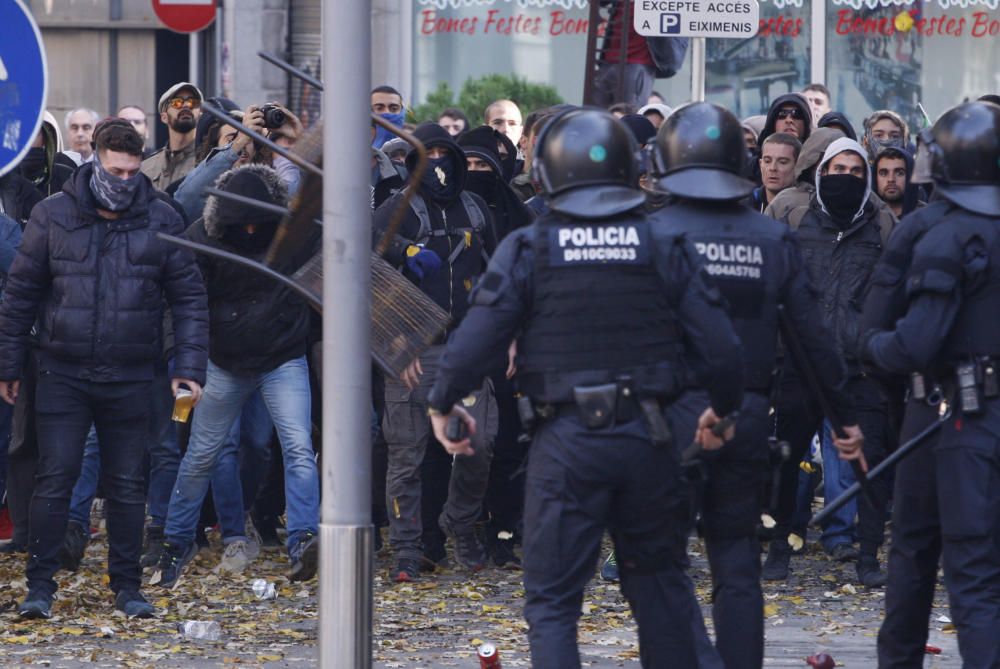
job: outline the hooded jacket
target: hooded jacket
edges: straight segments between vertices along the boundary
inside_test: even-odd
[[[795,182],[793,186],[785,189],[778,194],[765,209],[765,214],[779,220],[785,217],[789,211],[797,207],[808,205],[810,199],[814,190],[813,175],[816,167],[822,158],[827,147],[837,139],[845,136],[840,130],[829,128],[817,128],[803,144],[794,169]]]
[[[10,272],[0,311],[0,378],[9,380],[21,378],[28,333],[38,319],[39,369],[97,382],[137,381],[153,379],[154,367],[163,354],[162,316],[165,296],[173,317],[174,345],[174,375],[204,383],[207,363],[208,325],[205,291],[192,253],[157,238],[157,233],[182,234],[183,222],[176,210],[158,197],[148,179],[142,176],[132,204],[113,222],[100,217],[89,185],[94,166],[88,163],[80,167],[61,192],[35,206]]]
[[[496,148],[496,137],[501,134],[487,126],[481,126],[463,134],[457,141],[467,156],[478,158],[488,163],[492,170],[491,186],[487,191],[476,190],[472,191],[484,198],[491,212],[495,231],[498,242],[515,229],[528,225],[535,217],[503,179],[499,153]],[[467,189],[472,190],[468,181],[471,177],[467,174]]]
[[[819,292],[821,312],[824,323],[834,335],[838,351],[844,355],[851,373],[857,373],[861,370],[854,354],[859,334],[864,295],[873,269],[882,254],[883,244],[892,228],[884,231],[880,223],[880,209],[871,198],[871,173],[866,170],[866,190],[862,203],[846,228],[834,222],[824,203],[820,177],[823,167],[835,156],[845,151],[852,151],[861,156],[867,169],[867,157],[863,148],[854,140],[839,138],[827,147],[816,169],[815,191],[808,205],[789,212],[782,221],[796,229],[803,260],[814,288]],[[790,221],[794,217],[798,218],[797,227]]]
[[[436,123],[423,123],[412,132],[428,148],[443,147],[454,160],[453,178],[456,186],[454,193],[447,201],[435,201],[420,183],[411,183],[417,160],[416,152],[412,152],[407,156],[406,165],[411,177],[407,189],[416,187],[427,208],[430,230],[448,233],[420,239],[422,227],[419,217],[411,206],[406,208],[399,229],[384,256],[387,261],[398,268],[403,268],[407,260],[406,249],[419,243],[426,249],[435,252],[441,261],[440,269],[434,273],[425,275],[419,284],[421,290],[452,316],[452,327],[456,327],[468,309],[468,296],[478,277],[485,269],[484,253],[491,254],[497,245],[488,206],[478,195],[470,194],[475,205],[480,208],[487,227],[480,235],[472,234],[467,237],[459,230],[473,226],[459,194],[464,190],[467,173],[465,153],[448,133]],[[375,212],[373,241],[376,247],[388,228],[394,211],[404,205],[404,191],[389,197]],[[459,247],[463,247],[450,265],[448,260]]]
[[[310,308],[300,296],[257,271],[203,254],[197,254],[198,262],[207,290],[210,327],[209,357],[213,363],[234,374],[251,375],[266,373],[288,361],[305,355],[311,320]],[[203,217],[189,227],[184,235],[193,241],[261,261],[267,251],[254,255],[239,248],[226,239],[228,228],[239,223],[238,217],[222,217],[222,209],[233,205],[214,196],[209,196],[205,205]],[[286,207],[288,195],[286,185],[272,168],[261,165],[250,165],[224,172],[214,186],[223,191],[233,176],[242,170],[249,170],[261,178],[265,185],[271,202]],[[321,228],[316,226],[313,236],[281,272],[292,274],[320,249]],[[236,218],[236,222],[223,219]]]
[[[777,118],[777,114],[781,107],[789,103],[794,104],[799,107],[804,115],[805,127],[805,135],[802,139],[803,143],[809,138],[812,127],[812,121],[811,110],[807,100],[800,93],[788,93],[778,97],[774,100],[769,108],[764,126],[758,136],[758,147],[762,145],[765,139],[776,131]]]
[[[23,161],[20,166],[20,173],[36,187],[43,198],[61,192],[66,181],[71,177],[77,166],[71,158],[63,153],[63,143],[59,124],[49,111],[44,111],[41,128],[43,136],[44,162],[40,171],[29,171]]]
[[[830,111],[823,115],[817,123],[817,129],[835,127],[835,129],[842,130],[846,136],[853,140],[857,141],[858,138],[855,130],[846,115],[838,111]]]

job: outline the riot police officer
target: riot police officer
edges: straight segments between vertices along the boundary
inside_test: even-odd
[[[480,383],[491,362],[517,337],[518,387],[531,400],[538,421],[527,472],[523,547],[527,618],[533,666],[553,669],[580,667],[576,635],[585,585],[594,574],[604,530],[609,529],[618,552],[622,587],[638,623],[641,660],[644,667],[722,667],[710,645],[708,658],[697,657],[706,632],[686,569],[686,492],[663,409],[682,391],[681,357],[686,347],[700,361],[699,376],[709,395],[700,424],[699,436],[709,447],[722,444],[712,427],[730,439],[733,431],[720,429],[742,398],[740,347],[717,292],[707,286],[696,251],[684,237],[653,228],[643,212],[634,139],[624,125],[604,111],[571,109],[554,118],[537,139],[534,170],[551,210],[532,225],[512,232],[501,244],[475,290],[470,311],[449,342],[429,401],[437,439],[460,458],[469,451],[469,439],[449,438],[445,426],[449,417],[460,417],[474,434],[476,427],[458,401]]]
[[[744,349],[744,397],[734,439],[715,453],[703,455],[708,473],[700,496],[701,525],[713,578],[713,612],[718,650],[728,669],[759,668],[763,662],[763,597],[760,582],[760,548],[755,534],[761,511],[760,494],[768,462],[769,396],[776,355],[779,305],[784,305],[785,313],[836,407],[850,440],[837,441],[843,453],[856,454],[861,440],[850,397],[846,394],[846,369],[821,321],[791,229],[740,204],[755,185],[741,175],[744,139],[741,124],[733,114],[718,105],[698,101],[678,108],[659,129],[653,163],[659,187],[670,194],[668,204],[651,216],[654,229],[688,236],[706,261],[706,270],[726,299],[732,321]],[[702,392],[692,388],[675,406],[681,421],[693,422],[706,401]]]
[[[930,176],[942,201],[923,210],[934,210],[938,223],[928,229],[915,245],[905,284],[907,310],[892,331],[873,330],[862,336],[861,354],[884,371],[897,374],[920,373],[928,379],[940,381],[953,408],[954,416],[945,423],[933,450],[945,580],[949,594],[952,617],[959,634],[959,647],[966,669],[1000,666],[1000,497],[1000,404],[997,378],[1000,362],[1000,340],[997,336],[1000,314],[1000,106],[976,101],[951,108],[922,137],[914,178]]]

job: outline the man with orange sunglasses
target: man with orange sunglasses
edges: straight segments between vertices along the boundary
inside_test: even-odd
[[[150,179],[158,190],[167,190],[169,185],[181,179],[195,167],[195,141],[197,122],[200,116],[203,97],[201,92],[193,83],[181,82],[172,86],[160,97],[158,107],[161,122],[167,125],[169,134],[168,142],[165,146],[151,155],[142,162],[141,171]]]

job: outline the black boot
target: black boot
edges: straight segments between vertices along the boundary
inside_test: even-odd
[[[856,564],[856,570],[859,582],[867,588],[879,588],[885,586],[887,580],[887,576],[880,569],[879,563],[876,555],[862,553]]]
[[[787,580],[789,572],[789,563],[793,551],[786,538],[782,537],[776,537],[770,542],[767,557],[762,567],[761,578],[767,581],[772,581]]]
[[[157,565],[163,552],[164,540],[164,531],[163,527],[150,525],[147,529],[146,533],[144,550],[141,558],[140,563],[143,568]]]

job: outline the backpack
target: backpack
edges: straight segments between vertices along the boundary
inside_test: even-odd
[[[465,209],[471,227],[454,227],[449,225],[446,216],[442,213],[444,220],[444,229],[432,229],[430,215],[426,203],[420,194],[415,192],[410,201],[410,206],[419,221],[419,227],[415,242],[421,245],[432,237],[461,236],[468,234],[476,234],[482,241],[486,227],[486,220],[484,214],[471,195],[465,191],[461,191],[459,197]],[[459,243],[448,258],[449,265],[453,265],[456,259],[467,246]],[[485,263],[489,263],[489,256],[483,248],[482,254]]]

